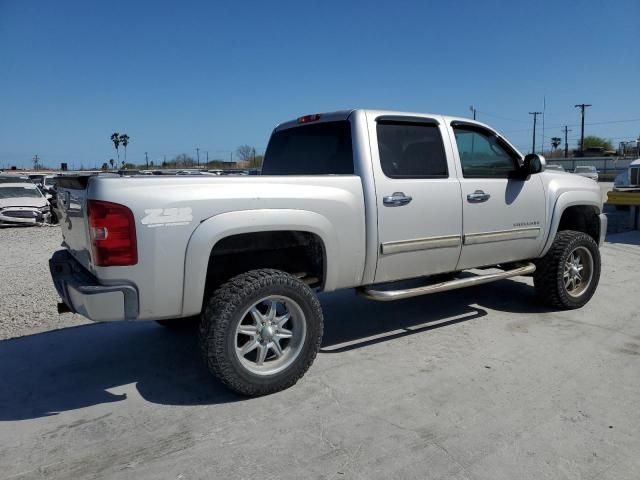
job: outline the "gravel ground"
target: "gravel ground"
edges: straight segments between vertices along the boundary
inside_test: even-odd
[[[52,283],[48,267],[48,261],[53,251],[58,249],[62,239],[58,226],[46,227],[0,228],[0,270],[2,274],[0,285],[0,297],[2,301],[0,308],[0,339],[15,337],[82,324],[90,322],[78,315],[68,314],[58,315],[57,308],[58,296]]]

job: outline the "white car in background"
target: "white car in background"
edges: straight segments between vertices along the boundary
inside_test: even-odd
[[[0,176],[0,226],[4,226],[33,225],[37,224],[50,223],[51,217],[51,213],[49,203],[40,190],[27,177],[13,176]]]
[[[597,182],[599,177],[597,170],[595,166],[576,166],[573,173],[584,177],[589,178]]]
[[[553,171],[553,172],[557,171],[561,172],[565,172],[565,170],[562,166],[553,164],[547,164],[545,168],[546,171]]]

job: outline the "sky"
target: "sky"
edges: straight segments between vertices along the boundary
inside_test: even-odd
[[[91,168],[116,156],[109,137],[114,131],[129,134],[128,162],[143,163],[146,153],[156,164],[183,152],[195,158],[198,147],[201,159],[226,158],[240,145],[248,144],[263,152],[274,125],[305,114],[361,107],[470,116],[469,105],[475,105],[478,119],[498,129],[524,153],[531,149],[532,119],[528,112],[545,110],[545,146],[568,123],[570,145],[574,147],[579,136],[580,115],[574,104],[588,103],[585,132],[618,141],[640,137],[640,1],[412,1],[186,1],[111,1],[107,2],[0,0],[0,167],[31,165],[36,153],[48,167],[67,161],[70,166]],[[537,147],[543,139],[539,116]]]

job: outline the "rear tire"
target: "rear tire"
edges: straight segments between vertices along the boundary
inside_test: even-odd
[[[320,347],[323,331],[323,316],[319,300],[307,285],[291,275],[281,271],[266,269],[260,269],[238,275],[217,289],[209,299],[202,315],[199,332],[200,350],[209,369],[229,388],[243,395],[256,396],[274,393],[294,385],[304,374],[312,364]]]
[[[558,232],[550,249],[545,256],[536,262],[536,270],[534,274],[534,285],[538,298],[544,303],[555,308],[566,309],[573,309],[582,307],[591,299],[598,285],[601,268],[601,262],[599,250],[595,241],[588,235],[582,232],[566,230]]]

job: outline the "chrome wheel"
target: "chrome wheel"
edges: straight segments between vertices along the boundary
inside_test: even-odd
[[[293,299],[282,296],[268,296],[256,302],[244,312],[236,328],[235,341],[235,353],[241,364],[251,373],[259,375],[273,375],[285,369],[294,362],[302,350],[307,330],[306,319],[301,307]]]
[[[593,257],[590,251],[583,246],[579,246],[572,251],[567,257],[564,265],[563,278],[564,284],[567,294],[574,298],[582,295],[588,288],[591,282],[593,275]]]

